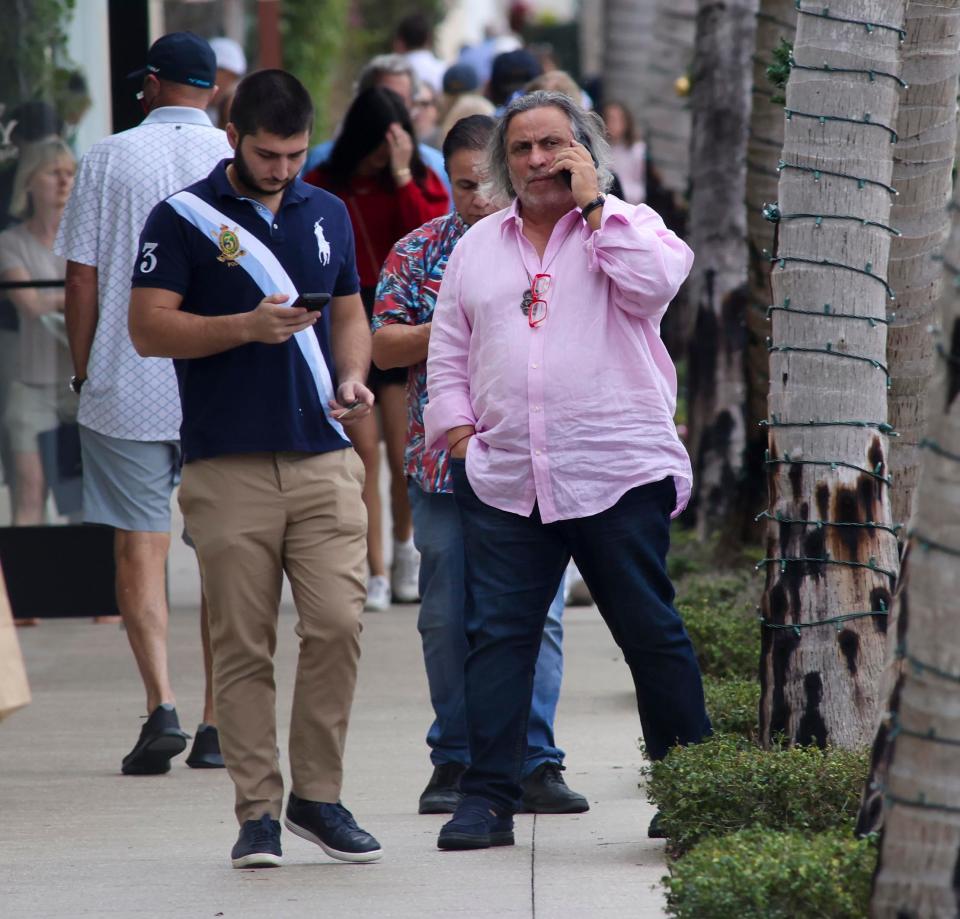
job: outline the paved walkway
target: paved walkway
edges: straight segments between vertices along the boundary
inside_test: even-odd
[[[364,867],[334,862],[312,845],[284,832],[285,866],[278,870],[232,871],[227,858],[237,832],[232,813],[232,789],[224,771],[191,771],[180,758],[166,777],[122,777],[118,765],[138,734],[143,692],[120,627],[63,620],[20,631],[35,701],[0,725],[0,909],[3,919],[58,917],[370,917],[508,917],[652,919],[664,915],[658,880],[664,872],[662,844],[644,835],[652,810],[638,788],[638,724],[628,671],[595,610],[569,609],[566,615],[566,672],[557,724],[557,740],[567,750],[568,782],[591,800],[591,812],[577,816],[518,816],[516,846],[473,853],[442,853],[434,845],[443,817],[418,817],[415,803],[430,771],[423,736],[430,714],[413,606],[366,616],[360,678],[348,744],[345,802],[385,847],[382,862]],[[172,614],[170,647],[181,722],[191,731],[200,717],[202,681],[196,607],[182,604]],[[285,745],[296,644],[292,609],[282,610],[278,668],[282,751]]]

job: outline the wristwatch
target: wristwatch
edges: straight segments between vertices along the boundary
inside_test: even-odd
[[[597,197],[585,205],[581,210],[581,216],[585,221],[593,211],[604,206],[605,200],[605,196],[600,193]]]
[[[74,375],[70,379],[69,384],[69,389],[75,394],[79,395],[83,386],[86,381],[86,377],[79,377]]]

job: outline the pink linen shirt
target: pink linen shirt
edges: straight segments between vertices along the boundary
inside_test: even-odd
[[[430,336],[425,423],[427,445],[445,446],[446,431],[460,425],[474,425],[478,434],[467,445],[467,476],[478,498],[492,507],[529,517],[536,503],[543,523],[589,516],[610,508],[631,488],[673,475],[678,493],[674,516],[684,509],[691,491],[691,464],[674,425],[677,385],[675,368],[659,335],[660,320],[693,264],[693,253],[647,205],[633,206],[608,195],[599,230],[592,231],[575,208],[557,222],[541,259],[523,233],[518,203],[478,222],[465,234],[451,255],[438,297]],[[546,321],[532,329],[521,309],[522,295],[538,272],[551,274]]]

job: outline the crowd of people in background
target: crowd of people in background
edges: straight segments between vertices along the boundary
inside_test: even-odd
[[[516,94],[544,88],[559,91],[577,99],[589,111],[596,101],[556,64],[549,46],[525,48],[517,33],[524,23],[512,20],[508,31],[462,49],[457,60],[448,64],[434,54],[431,24],[425,14],[411,14],[396,26],[392,53],[373,58],[357,77],[357,95],[374,86],[398,94],[406,117],[396,122],[416,143],[416,150],[428,171],[432,205],[421,203],[415,216],[408,206],[384,235],[361,254],[369,307],[378,269],[394,239],[444,210],[449,200],[436,197],[437,177],[449,193],[450,186],[440,153],[446,134],[457,121],[471,115],[495,115]],[[71,438],[77,407],[62,395],[70,376],[62,318],[62,295],[55,288],[25,289],[0,293],[0,466],[9,493],[13,526],[47,522],[52,488],[56,515],[69,521],[81,519],[79,490],[59,481],[67,472],[53,462],[54,431]],[[417,596],[417,563],[401,465],[405,425],[402,393],[394,387],[405,385],[405,374],[373,371],[378,393],[378,415],[391,475],[392,547],[385,547],[380,536],[380,495],[368,484],[364,498],[371,518],[369,610],[385,610],[391,602],[413,602]],[[628,105],[606,100],[601,107],[614,157],[616,181],[613,190],[630,203],[643,203],[646,190],[646,147]],[[47,103],[33,102],[17,113],[19,126],[14,138],[21,150],[16,170],[8,170],[8,180],[24,192],[37,161],[33,145],[60,138],[68,156],[76,157],[67,141],[71,128]],[[215,126],[225,128],[234,91],[249,67],[243,48],[233,39],[218,36],[209,40],[216,58],[216,95],[206,112]],[[53,282],[64,277],[64,260],[54,260],[33,275],[17,245],[25,229],[0,238],[0,283],[35,278]],[[41,375],[57,388],[55,409],[31,413],[36,431],[24,433],[23,386],[37,384]],[[33,199],[24,197],[20,207],[15,206],[11,187],[0,191],[4,211],[0,226],[28,222],[33,228],[46,219],[33,214]],[[323,182],[328,159],[348,120],[345,116],[334,139],[311,147],[303,173]],[[371,421],[353,436],[370,478],[376,480],[380,459]],[[574,575],[567,590],[568,598],[580,586]],[[340,160],[357,149],[341,145]],[[351,217],[365,226],[361,212],[354,208]],[[34,248],[31,262],[36,272],[38,251]],[[343,142],[348,145],[357,135],[351,130]],[[417,175],[412,185],[422,187],[424,179]],[[11,395],[15,403],[8,421]],[[90,103],[85,102],[74,123]],[[352,194],[353,203],[365,199]]]
[[[343,749],[359,653],[360,613],[416,601],[434,720],[427,734],[432,772],[417,805],[421,813],[452,813],[438,844],[455,849],[512,844],[512,812],[582,813],[588,800],[567,786],[552,727],[563,673],[563,607],[570,596],[591,599],[575,560],[587,565],[591,591],[633,671],[644,734],[655,755],[709,733],[696,666],[663,569],[668,519],[684,503],[689,464],[671,423],[671,366],[656,334],[659,318],[689,267],[689,251],[643,203],[650,179],[643,138],[627,105],[588,93],[553,61],[509,33],[465,49],[451,65],[436,58],[429,20],[415,13],[397,26],[392,53],[374,57],[359,74],[353,98],[331,139],[310,148],[314,104],[295,76],[274,70],[248,72],[243,50],[232,41],[173,32],[151,46],[145,69],[131,75],[146,116],[141,126],[99,142],[79,162],[55,130],[22,146],[8,210],[16,224],[0,234],[0,282],[66,278],[66,286],[6,290],[13,313],[0,314],[0,450],[17,526],[45,521],[48,487],[40,442],[47,432],[78,425],[83,471],[83,521],[114,526],[118,601],[144,687],[148,717],[120,768],[127,774],[162,774],[187,744],[167,670],[164,569],[170,542],[170,499],[182,475],[183,538],[197,553],[203,588],[201,624],[208,688],[188,765],[227,768],[237,790],[235,867],[278,866],[283,788],[277,752],[272,662],[282,576],[293,584],[301,647],[291,727],[288,828],[344,861],[374,861],[382,850],[340,801]],[[524,369],[548,314],[571,349],[592,342],[583,364],[640,392],[652,414],[640,424],[617,419],[611,430],[638,455],[624,466],[595,429],[590,449],[532,424],[525,444],[511,412],[567,412],[576,386],[555,369],[547,391]],[[573,310],[578,297],[623,310],[623,318],[594,324],[578,345]],[[380,492],[381,438],[387,459],[392,545],[384,546]],[[515,321],[531,334],[505,338],[486,316]],[[625,334],[640,357],[635,367],[619,340]],[[598,391],[595,416],[612,411]],[[551,472],[540,452],[558,456]]]

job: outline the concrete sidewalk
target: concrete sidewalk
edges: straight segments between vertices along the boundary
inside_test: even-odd
[[[518,816],[516,846],[471,853],[442,853],[434,845],[443,817],[418,817],[415,804],[430,771],[424,735],[431,716],[416,625],[415,606],[366,615],[360,678],[349,737],[344,802],[385,847],[383,861],[366,867],[333,862],[318,848],[283,831],[285,867],[273,870],[231,870],[228,854],[238,832],[232,814],[232,787],[224,771],[191,771],[180,756],[166,777],[123,777],[119,761],[136,740],[144,701],[131,654],[121,628],[82,621],[50,621],[19,631],[34,694],[33,703],[0,725],[0,914],[6,919],[57,917],[417,917],[608,917],[644,919],[665,915],[658,880],[664,872],[663,843],[645,838],[652,811],[638,787],[638,721],[628,670],[595,610],[569,609],[566,614],[566,672],[556,728],[557,742],[567,751],[568,783],[590,798],[591,812],[577,816]],[[197,608],[183,605],[171,614],[171,667],[182,725],[192,733],[201,713],[202,676]],[[293,610],[283,608],[277,661],[281,749],[284,753],[296,648]]]

